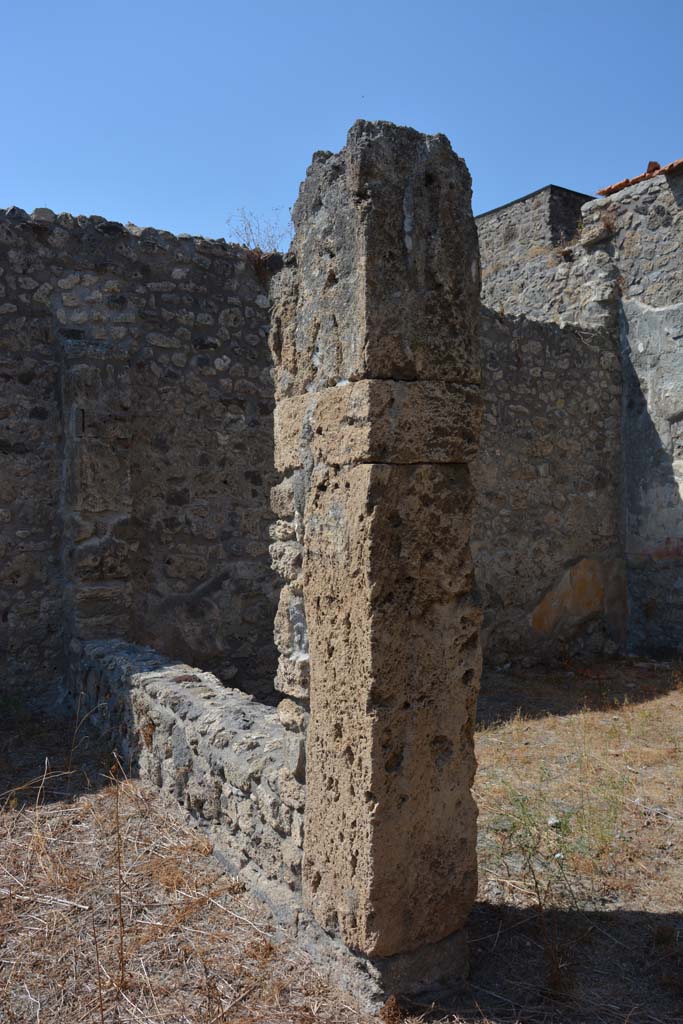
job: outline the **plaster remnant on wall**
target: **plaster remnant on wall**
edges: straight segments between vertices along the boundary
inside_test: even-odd
[[[603,617],[609,622],[612,615],[623,630],[625,621],[626,600],[624,567],[621,561],[610,562],[594,559],[582,559],[574,565],[567,569],[555,586],[547,593],[531,613],[530,622],[532,629],[546,637],[556,635],[560,630],[574,631],[576,627],[591,619]]]

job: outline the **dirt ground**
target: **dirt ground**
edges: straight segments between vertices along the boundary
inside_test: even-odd
[[[383,1012],[384,1020],[473,1022],[683,1024],[683,673],[681,666],[619,661],[547,672],[489,673],[483,681],[477,734],[480,890],[469,928],[472,967],[470,983],[446,1008],[390,1003]],[[100,750],[71,724],[8,705],[0,712],[0,1022],[10,1024],[237,1024],[243,1022],[309,1024],[361,1024],[366,1020],[343,995],[333,990],[303,953],[277,933],[240,883],[223,875],[202,835],[182,824],[138,781],[124,779],[110,752]]]

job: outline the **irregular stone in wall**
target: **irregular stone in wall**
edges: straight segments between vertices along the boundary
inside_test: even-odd
[[[347,945],[374,956],[387,956],[438,941],[462,926],[476,892],[475,809],[470,792],[475,767],[472,736],[480,655],[478,636],[480,613],[471,600],[472,566],[469,554],[469,526],[473,494],[466,466],[424,466],[362,465],[337,472],[321,470],[314,475],[308,504],[304,588],[311,647],[311,717],[308,736],[304,897],[323,926],[340,932]]]
[[[285,585],[282,589],[275,618],[275,643],[280,655],[276,680],[276,689],[291,696],[307,698],[309,686],[309,666],[308,633],[303,601],[303,594],[300,586]]]
[[[70,451],[66,499],[69,507],[78,512],[100,513],[130,509],[130,495],[122,487],[122,482],[128,478],[129,468],[129,456],[127,448],[118,448],[106,441],[88,440],[84,442],[74,439]]]

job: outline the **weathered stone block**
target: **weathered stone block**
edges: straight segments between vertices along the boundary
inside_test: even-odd
[[[309,695],[310,671],[309,657],[303,657],[280,655],[274,685],[276,690],[289,696],[301,699],[307,699]]]
[[[304,590],[311,651],[311,710],[307,754],[306,844],[304,866],[304,896],[320,924],[338,930],[346,944],[371,956],[388,956],[439,940],[462,927],[476,891],[475,810],[470,791],[475,765],[471,739],[480,666],[479,612],[471,600],[472,567],[469,555],[469,525],[473,495],[466,466],[361,465],[337,472],[320,470],[313,478],[308,504],[304,570]]]
[[[275,683],[276,689],[291,696],[304,697],[308,696],[309,680],[309,665],[308,640],[302,593],[299,586],[285,585],[282,589],[275,618],[274,633],[276,647],[280,655]]]
[[[270,494],[271,508],[275,515],[285,519],[293,517],[295,510],[295,497],[294,482],[291,478],[287,478],[271,488]]]
[[[339,154],[317,153],[292,211],[296,230],[290,262],[276,280],[271,335],[278,397],[316,391],[345,380],[378,379],[477,382],[480,374],[476,342],[479,266],[475,224],[471,215],[471,180],[465,164],[453,151],[445,135],[425,136],[413,130],[383,123],[356,122],[349,133],[346,147]]]
[[[270,546],[271,561],[274,569],[284,580],[291,581],[296,580],[300,573],[302,549],[300,544],[295,541],[278,541]]]
[[[275,457],[277,470],[287,472],[308,464],[349,465],[362,462],[416,463],[462,463],[471,461],[476,455],[481,416],[481,398],[477,387],[441,382],[364,380],[306,395],[280,400],[275,411]]]
[[[126,582],[116,580],[111,582],[80,582],[65,588],[65,594],[72,606],[72,622],[74,635],[82,639],[90,639],[104,636],[125,637],[130,627],[131,592],[130,585]]]

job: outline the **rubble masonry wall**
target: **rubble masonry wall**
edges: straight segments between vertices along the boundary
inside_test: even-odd
[[[146,229],[129,229],[102,219],[9,210],[0,217],[0,268],[3,389],[2,412],[3,505],[0,514],[0,538],[6,550],[0,577],[0,634],[9,662],[12,688],[37,690],[54,685],[64,672],[64,653],[72,637],[126,637],[216,672],[224,682],[237,679],[241,688],[265,694],[271,690],[275,663],[272,629],[277,587],[268,563],[269,491],[274,480],[272,442],[272,386],[267,346],[269,269],[240,247]]]
[[[597,328],[606,331],[619,353],[622,376],[620,506],[619,526],[627,581],[627,650],[653,655],[679,655],[683,650],[683,348],[683,175],[677,172],[657,175],[603,198],[584,203],[575,236],[558,243],[549,238],[542,253],[527,244],[506,255],[505,236],[496,232],[497,212],[478,218],[483,266],[483,302],[534,321],[573,325],[581,332]],[[519,237],[535,238],[536,220],[524,200],[505,208]],[[597,415],[606,415],[606,404]]]
[[[485,616],[482,640],[488,663],[500,664],[512,659],[544,660],[567,656],[613,654],[626,639],[626,595],[621,540],[621,373],[615,337],[604,330],[561,328],[520,317],[502,317],[484,308],[480,328],[484,409],[480,449],[472,468],[476,495],[473,529],[473,557]]]

